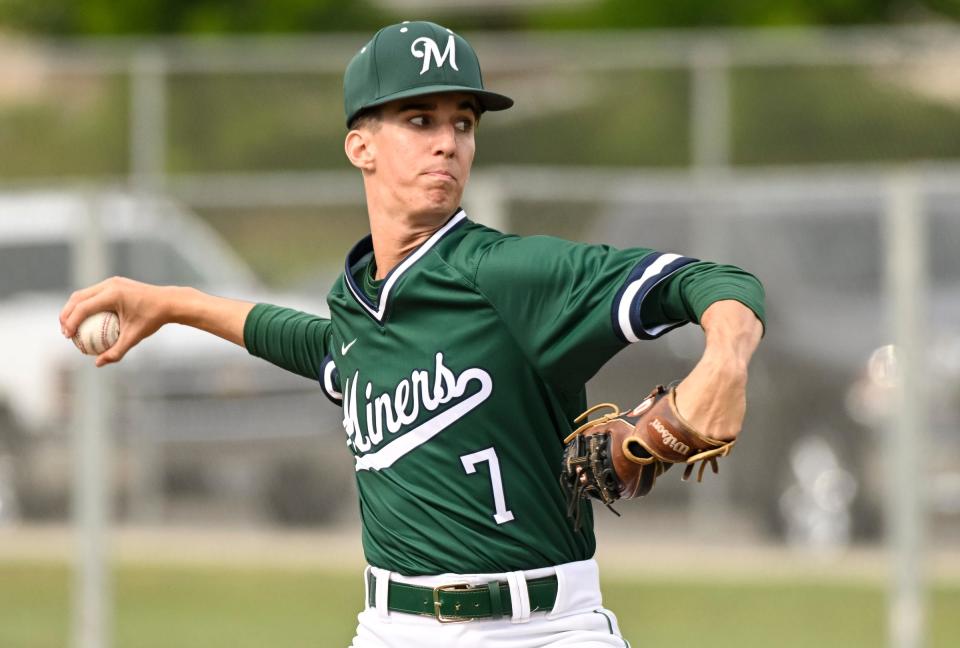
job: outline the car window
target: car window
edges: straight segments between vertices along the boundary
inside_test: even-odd
[[[951,205],[952,209],[940,211],[935,208],[934,213],[930,221],[929,242],[930,270],[933,283],[945,287],[956,288],[960,279],[960,229],[960,215],[956,214],[955,206]]]
[[[113,273],[149,283],[159,284],[197,285],[204,283],[204,277],[193,264],[188,261],[178,250],[165,241],[148,240],[124,241],[114,244],[112,252]]]
[[[61,243],[27,244],[19,246],[9,246],[0,248],[0,299],[7,299],[19,293],[35,292],[44,293],[64,293],[68,291],[71,262],[67,246]]]
[[[73,288],[71,247],[65,243],[30,243],[17,246],[0,247],[0,299],[7,299],[21,293],[69,293]],[[141,281],[158,284],[204,285],[204,275],[177,250],[166,242],[149,239],[145,240],[116,242],[111,245],[111,274],[126,276]]]
[[[882,218],[865,212],[862,216],[845,214],[835,219],[806,218],[801,214],[794,218],[778,218],[766,222],[753,219],[743,221],[730,237],[733,261],[763,277],[775,278],[782,285],[798,282],[812,289],[862,295],[879,295],[884,289],[887,246]],[[933,211],[929,216],[927,238],[927,270],[931,288],[955,288],[960,278],[960,215]]]

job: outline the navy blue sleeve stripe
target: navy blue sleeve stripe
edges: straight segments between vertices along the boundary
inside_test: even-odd
[[[643,258],[631,272],[627,279],[614,298],[611,314],[615,333],[626,343],[632,343],[644,339],[654,339],[687,322],[673,322],[649,328],[645,327],[641,318],[641,308],[643,301],[653,288],[680,268],[698,260],[674,254],[653,253]]]

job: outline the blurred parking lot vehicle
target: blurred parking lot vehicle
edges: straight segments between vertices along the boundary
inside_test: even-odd
[[[119,515],[139,521],[281,522],[294,523],[320,522],[335,515],[350,480],[336,472],[344,457],[328,458],[329,442],[340,438],[339,416],[312,382],[259,361],[233,345],[185,327],[167,326],[120,364],[106,370],[115,395],[112,419],[114,480]],[[70,500],[71,469],[72,399],[76,368],[92,359],[81,355],[59,332],[56,316],[73,287],[74,242],[91,209],[99,216],[111,275],[121,275],[152,283],[190,285],[215,294],[288,305],[325,316],[323,297],[270,293],[223,240],[199,218],[171,200],[112,191],[27,191],[0,193],[0,330],[9,347],[0,366],[0,457],[9,457],[7,506],[27,519],[62,517]]]

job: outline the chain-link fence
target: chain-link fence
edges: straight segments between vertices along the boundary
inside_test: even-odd
[[[516,109],[484,118],[479,134],[478,161],[466,204],[475,217],[520,233],[549,232],[576,239],[663,248],[744,265],[764,279],[769,294],[770,330],[754,370],[751,428],[735,462],[745,464],[709,494],[743,505],[762,529],[782,534],[794,527],[781,494],[790,489],[790,450],[808,436],[827,440],[838,464],[857,478],[857,492],[849,497],[850,535],[878,533],[877,468],[862,449],[879,445],[870,431],[873,393],[863,383],[873,353],[892,340],[883,324],[884,219],[889,164],[927,159],[919,174],[929,229],[932,370],[956,374],[956,340],[950,334],[956,279],[956,169],[928,161],[960,154],[956,30],[945,26],[894,30],[470,35],[485,64],[486,84],[518,98]],[[319,299],[339,269],[343,252],[365,229],[360,182],[343,160],[339,74],[363,37],[350,35],[294,39],[4,42],[0,88],[0,181],[10,187],[96,184],[168,193],[199,213],[243,252],[259,273]],[[624,401],[655,376],[681,374],[695,358],[696,333],[682,331],[618,358],[594,388]],[[180,466],[173,477],[152,476],[175,491],[204,480]],[[147,422],[192,416],[195,394],[165,414],[148,416]],[[956,395],[947,379],[931,381],[945,389],[936,418],[953,411]],[[949,510],[954,478],[936,481],[937,506]],[[196,435],[179,422],[162,441],[171,448]],[[229,421],[235,414],[196,410],[195,420]],[[215,426],[198,423],[204,442],[213,440]],[[746,171],[746,167],[771,165],[780,171]],[[243,468],[224,468],[224,474],[250,474]],[[948,431],[954,418],[932,424]],[[250,421],[238,402],[235,417]],[[245,478],[217,478],[234,486]],[[276,411],[297,411],[285,402]]]

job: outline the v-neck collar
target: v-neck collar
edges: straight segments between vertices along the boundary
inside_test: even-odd
[[[376,299],[370,300],[354,277],[353,270],[365,260],[369,263],[373,254],[373,246],[372,235],[368,235],[359,241],[346,256],[344,279],[350,292],[359,305],[378,323],[382,323],[385,317],[391,290],[404,273],[431,250],[442,238],[467,219],[464,209],[458,209],[446,223],[392,269],[382,281]]]

